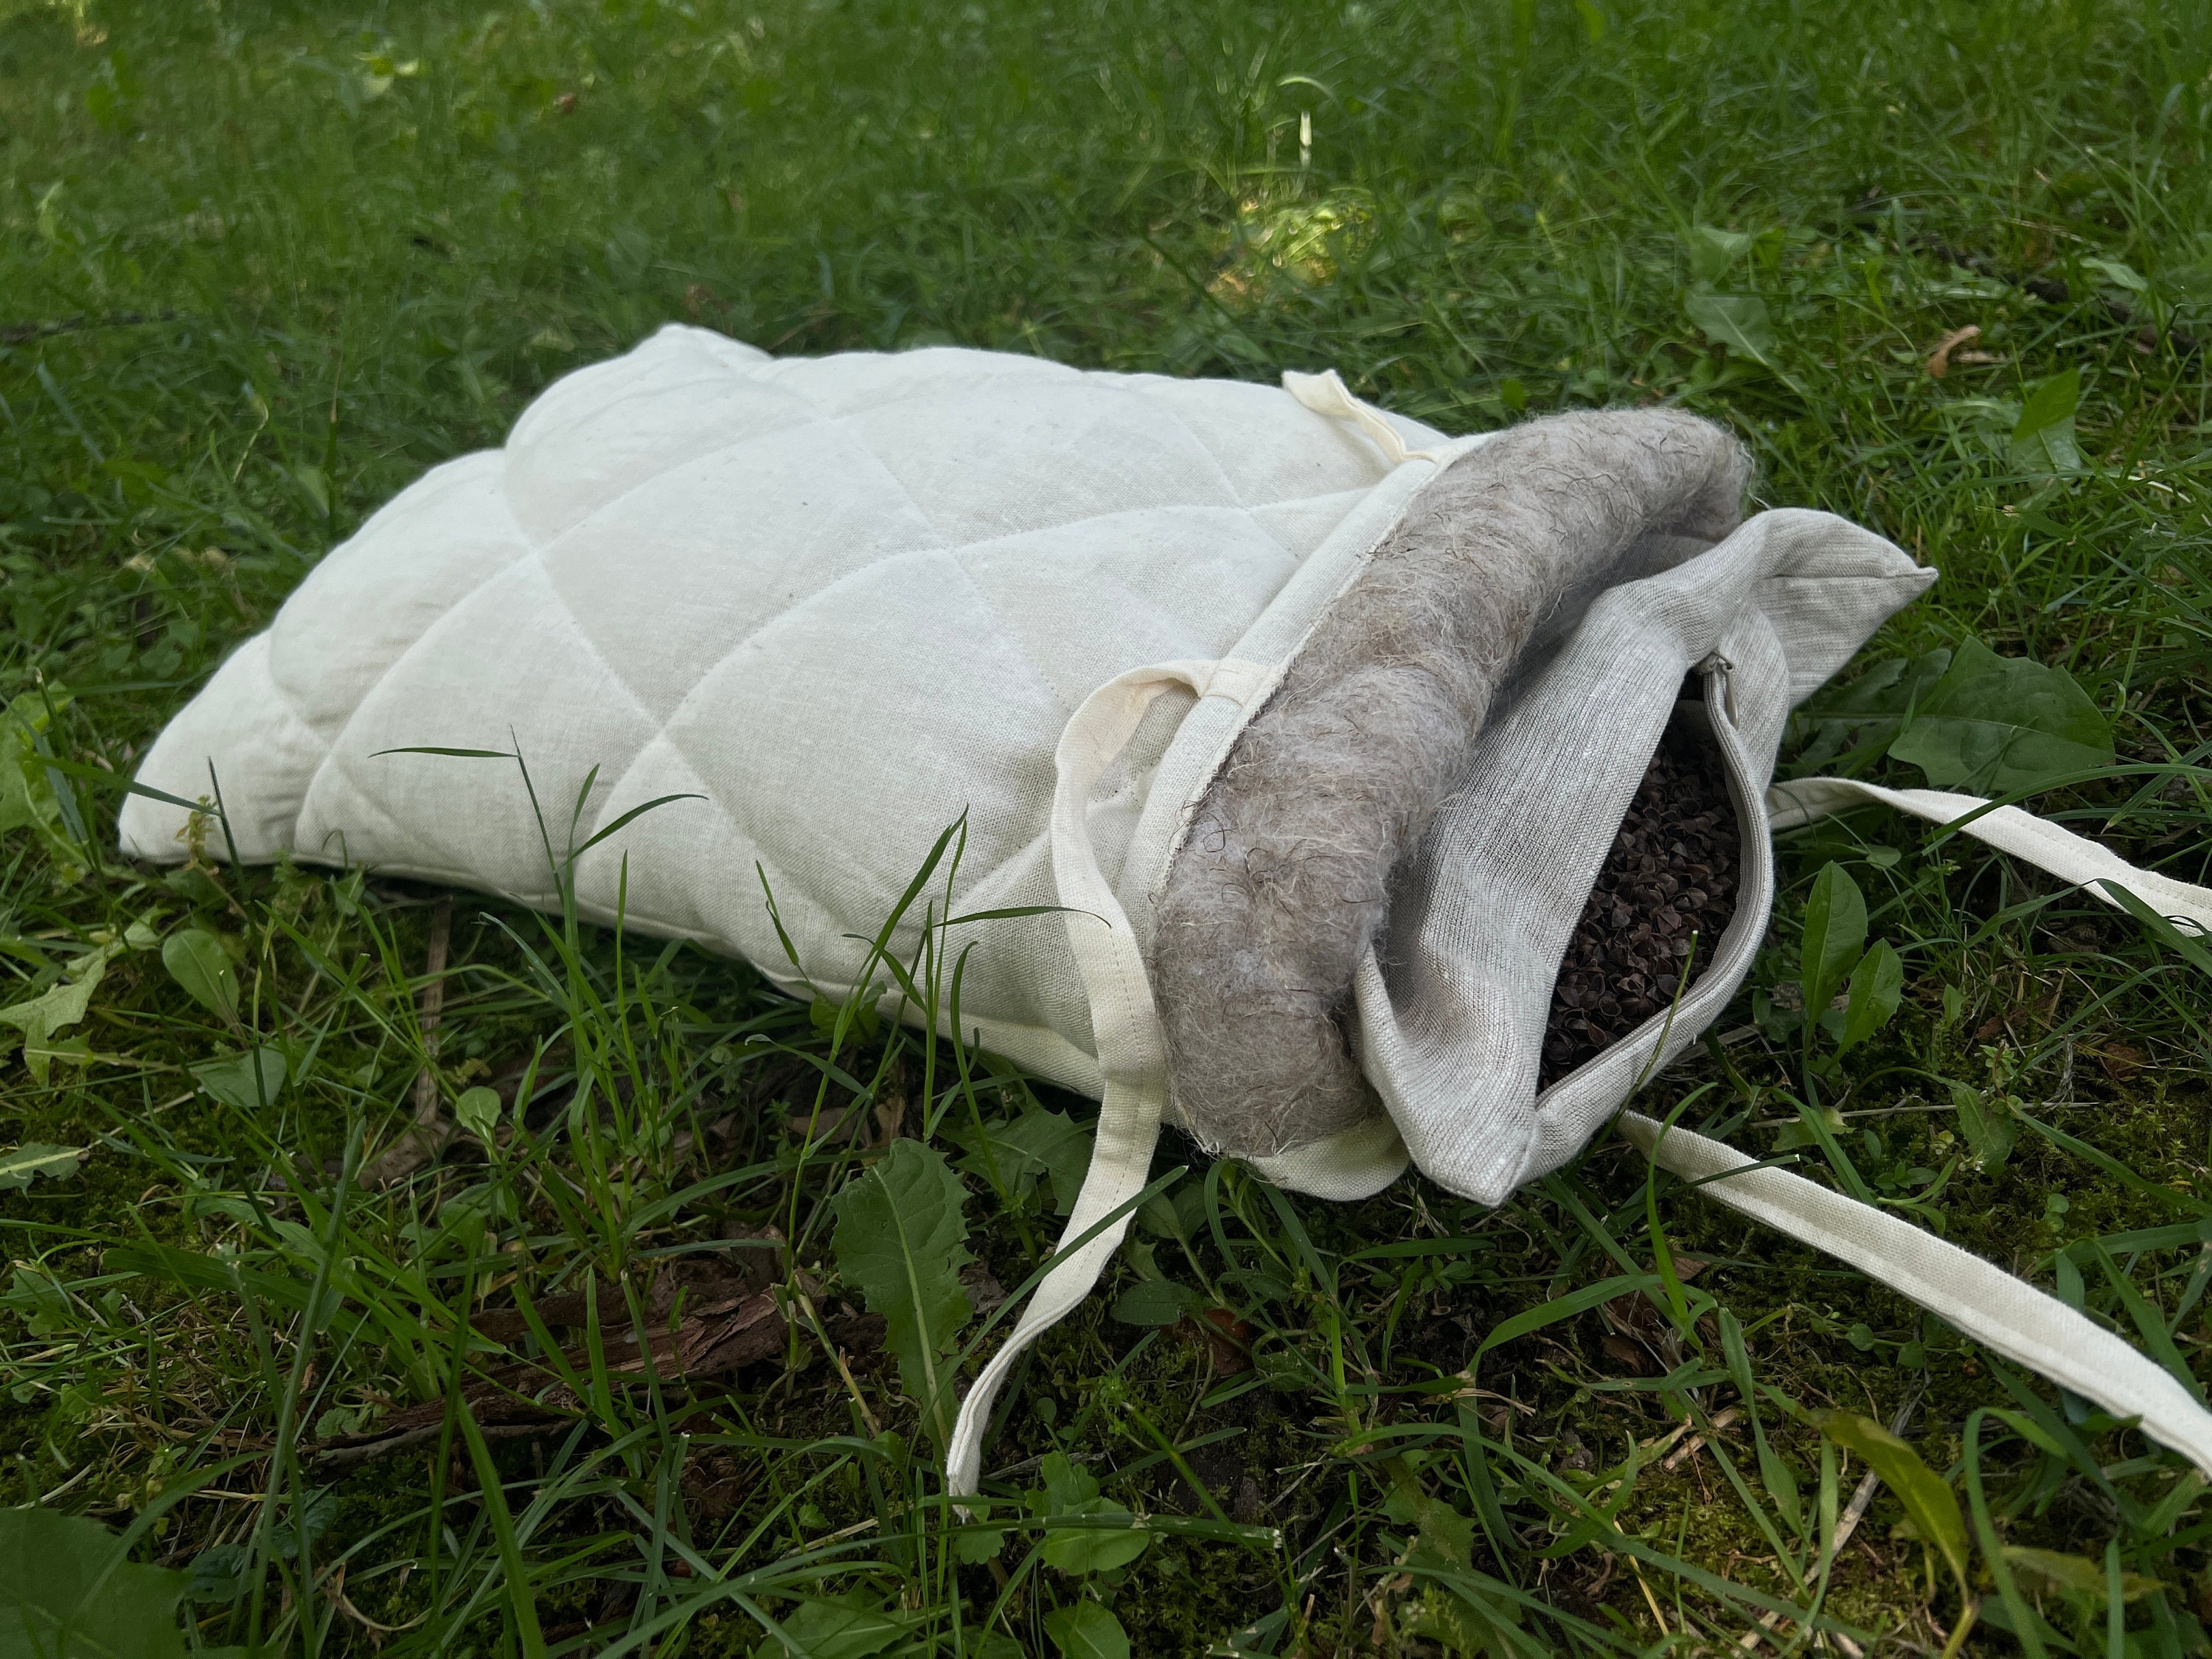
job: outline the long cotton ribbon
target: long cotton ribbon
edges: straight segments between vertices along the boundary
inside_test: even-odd
[[[1018,1358],[1038,1335],[1087,1297],[1127,1231],[1130,1216],[1124,1212],[1075,1249],[1067,1247],[1134,1199],[1145,1187],[1168,1094],[1165,1040],[1140,951],[1123,907],[1099,866],[1087,819],[1091,794],[1105,772],[1121,756],[1158,695],[1175,687],[1243,702],[1257,690],[1269,672],[1261,665],[1233,659],[1162,663],[1128,672],[1093,692],[1066,724],[1058,746],[1050,838],[1056,885],[1072,948],[1086,990],[1104,1088],[1091,1161],[1059,1248],[1066,1252],[1040,1284],[1010,1335],[985,1366],[963,1401],[946,1460],[949,1490],[962,1496],[976,1491],[983,1441],[996,1394]]]
[[[2129,1343],[2012,1274],[1886,1212],[1777,1168],[1764,1167],[1722,1143],[1632,1112],[1619,1119],[1625,1136],[1661,1167],[1700,1185],[1707,1194],[1789,1236],[1844,1261],[1940,1316],[1974,1340],[2122,1417],[2138,1418],[2146,1434],[2181,1453],[2212,1477],[2212,1415],[2182,1383]]]
[[[1086,1298],[1127,1231],[1127,1214],[1098,1226],[1144,1190],[1168,1092],[1165,1042],[1141,954],[1125,911],[1099,866],[1087,823],[1090,796],[1161,693],[1175,687],[1248,702],[1269,674],[1262,665],[1228,659],[1166,663],[1130,671],[1093,692],[1066,725],[1058,748],[1050,838],[1057,888],[1088,999],[1105,1087],[1091,1164],[1055,1261],[1011,1334],[964,1397],[946,1461],[951,1492],[974,1493],[992,1407],[1006,1376],[1032,1340]],[[1748,1216],[1844,1261],[1926,1308],[1984,1346],[2127,1418],[2212,1476],[2212,1413],[2182,1384],[2127,1342],[2010,1273],[1881,1210],[1754,1161],[1721,1143],[1626,1112],[1622,1130],[1650,1158]],[[2020,810],[1945,791],[1893,790],[1849,779],[1814,778],[1773,786],[1767,793],[1775,830],[1792,829],[1850,806],[1872,801],[1960,830],[2118,905],[2107,888],[2118,885],[2197,933],[2212,933],[2212,891],[2136,867],[2102,846]],[[1331,375],[1285,377],[1286,386],[1310,408],[1358,422],[1395,461],[1408,458],[1402,439]]]
[[[1978,1342],[2124,1417],[2139,1418],[2145,1433],[2185,1455],[2212,1477],[2212,1413],[2182,1383],[2127,1342],[2008,1273],[1889,1213],[1779,1170],[1762,1167],[1723,1144],[1630,1112],[1620,1119],[1625,1135],[1662,1167],[1701,1184],[1711,1195],[1779,1231],[1842,1260],[1937,1315]],[[2121,887],[2170,919],[2201,934],[2212,932],[2212,891],[2135,866],[2104,846],[2014,807],[1948,791],[1892,789],[1850,779],[1814,777],[1772,786],[1766,794],[1774,830],[1785,830],[1871,801],[1962,831],[2120,907],[2109,889]]]
[[[1859,805],[1877,802],[1938,824],[1948,824],[2076,885],[2106,902],[2122,908],[2106,889],[2107,883],[2125,889],[2157,911],[2199,934],[2212,933],[2212,890],[2133,866],[2104,846],[2012,805],[1992,807],[1987,800],[1971,795],[1926,789],[1891,789],[1852,779],[1813,777],[1771,786],[1766,793],[1775,831],[1793,829]]]
[[[1331,368],[1316,375],[1285,370],[1281,378],[1284,389],[1305,407],[1319,414],[1354,425],[1374,443],[1394,469],[1411,459],[1439,461],[1441,453],[1434,448],[1409,449],[1404,437],[1381,411],[1351,393],[1336,371]]]

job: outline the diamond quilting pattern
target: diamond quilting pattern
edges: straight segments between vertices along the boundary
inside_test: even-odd
[[[1098,684],[1143,661],[1223,655],[1385,471],[1373,449],[1271,387],[1085,373],[1034,359],[952,349],[781,362],[696,329],[669,328],[622,359],[564,377],[524,413],[506,450],[447,465],[400,496],[301,585],[266,639],[267,676],[242,655],[164,733],[141,775],[189,799],[218,753],[233,810],[276,850],[426,875],[544,901],[544,854],[522,781],[511,763],[376,753],[419,744],[522,750],[557,847],[580,794],[576,837],[659,795],[703,794],[649,812],[582,860],[578,890],[587,913],[611,917],[624,894],[632,926],[704,939],[790,975],[760,902],[763,872],[817,984],[843,984],[862,947],[940,828],[965,811],[969,830],[961,891],[979,906],[1053,902],[1046,830],[1054,749],[1069,711]],[[965,988],[974,1014],[1050,1045],[1089,1030],[1082,991],[1057,930],[1015,951],[977,952]],[[1093,809],[1101,854],[1118,863],[1148,786],[1127,775]],[[125,845],[145,857],[172,856],[177,811],[137,798],[125,812]]]
[[[811,422],[714,451],[660,472],[554,541],[541,556],[549,576],[586,637],[654,717],[665,720],[724,658],[777,616],[895,555],[939,548],[944,542],[901,487],[867,452],[846,449],[834,474],[824,476],[822,457],[836,450],[835,422]],[[691,602],[672,603],[671,595],[696,595]]]
[[[847,416],[842,425],[895,477],[946,540],[957,544],[1124,513],[1164,507],[1234,507],[1241,503],[1209,451],[1139,396],[1084,382],[1054,380],[1024,387],[1019,398],[980,398],[953,393],[909,396],[887,406]]]

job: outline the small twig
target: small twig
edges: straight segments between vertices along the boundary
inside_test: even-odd
[[[413,1094],[416,1110],[413,1120],[396,1140],[362,1171],[362,1185],[379,1188],[404,1179],[428,1164],[451,1137],[453,1127],[442,1115],[435,1066],[452,922],[452,896],[443,894],[435,902],[426,954],[426,982],[421,995],[419,1026],[423,1036],[426,1062],[415,1080]]]
[[[868,1428],[872,1437],[880,1437],[883,1431],[869,1407],[849,1369],[842,1352],[830,1338],[808,1293],[794,1285],[791,1292],[830,1358]]]
[[[380,1634],[393,1634],[404,1632],[426,1621],[434,1609],[428,1609],[404,1625],[392,1626],[382,1624],[364,1615],[348,1598],[344,1590],[347,1569],[344,1564],[341,1563],[331,1580],[324,1584],[323,1593],[333,1606],[370,1631]]]
[[[118,312],[99,317],[82,315],[58,320],[27,322],[0,325],[0,345],[11,345],[84,330],[169,322],[181,319],[181,314],[173,309],[155,313]]]
[[[318,1469],[345,1468],[380,1459],[436,1439],[443,1425],[431,1424],[405,1430],[383,1439],[360,1445],[328,1448],[312,1453]],[[567,1431],[574,1427],[576,1419],[562,1419],[539,1423],[480,1425],[478,1431],[485,1439],[517,1438]]]
[[[1958,347],[1980,337],[1982,331],[1978,325],[1967,325],[1947,332],[1937,343],[1924,361],[1923,367],[1928,375],[1939,380],[1946,378],[1949,370],[1952,352]]]
[[[1666,1457],[1662,1468],[1671,1471],[1697,1454],[1705,1444],[1708,1433],[1716,1434],[1729,1426],[1737,1420],[1740,1414],[1737,1407],[1726,1407],[1712,1419],[1707,1430],[1692,1434],[1686,1442]]]

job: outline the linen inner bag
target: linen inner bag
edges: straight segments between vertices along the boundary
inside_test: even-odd
[[[1164,1118],[1287,1188],[1338,1200],[1372,1194],[1413,1164],[1451,1191],[1491,1204],[1567,1160],[1727,1005],[1763,939],[1772,890],[1770,830],[1871,797],[1966,829],[2078,882],[2114,882],[2190,926],[2212,928],[2212,895],[2129,866],[2092,842],[1972,798],[1820,780],[1768,793],[1787,714],[1936,576],[1875,535],[1823,513],[1741,513],[1746,459],[1720,428],[1672,410],[1579,414],[1456,440],[1352,399],[1334,375],[1285,374],[1284,387],[1079,371],[1027,357],[950,349],[782,361],[702,330],[671,326],[625,356],[564,377],[523,413],[506,447],[435,467],[331,554],[159,738],[138,781],[181,800],[220,797],[239,856],[354,865],[556,905],[535,814],[518,774],[392,750],[436,746],[518,752],[544,798],[581,801],[577,841],[662,796],[697,795],[638,817],[576,860],[575,899],[586,915],[742,955],[781,984],[837,997],[861,989],[866,946],[933,840],[966,815],[969,908],[1060,905],[1064,926],[1002,923],[966,970],[960,1033],[1102,1103],[1093,1161],[1056,1262],[965,1399],[947,1462],[953,1490],[974,1490],[992,1399],[1022,1346],[1086,1296],[1125,1230]],[[1549,997],[1571,933],[1662,730],[1690,720],[1717,749],[1743,837],[1736,912],[1667,1011],[1539,1092]],[[1887,1214],[1630,1113],[1629,1137],[1717,1197],[1854,1262],[1993,1347],[2126,1416],[2212,1472],[2212,1418],[2166,1373],[2069,1308]],[[120,820],[125,852],[158,861],[186,856],[188,812],[175,801],[134,794]]]

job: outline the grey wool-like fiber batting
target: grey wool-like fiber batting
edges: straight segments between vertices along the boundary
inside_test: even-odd
[[[1385,922],[1392,874],[1460,777],[1495,694],[1529,646],[1570,626],[1600,590],[1676,564],[1721,539],[1738,525],[1749,459],[1734,438],[1712,423],[1672,410],[1571,414],[1512,428],[1458,459],[1430,484],[1310,630],[1273,696],[1244,730],[1200,801],[1162,891],[1151,966],[1170,1051],[1174,1109],[1185,1127],[1211,1152],[1270,1157],[1352,1127],[1373,1109],[1344,1020],[1354,973]]]

